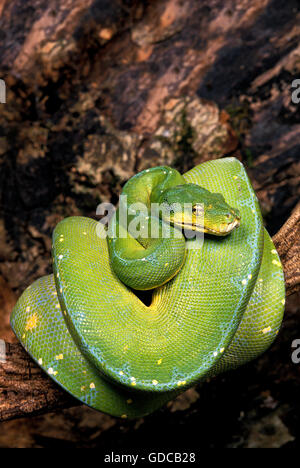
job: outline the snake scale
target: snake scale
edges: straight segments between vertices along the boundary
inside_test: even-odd
[[[285,298],[284,278],[281,262],[270,237],[264,228],[258,201],[242,164],[233,157],[203,163],[181,176],[170,168],[156,168],[145,171],[132,178],[122,190],[130,197],[135,196],[142,201],[163,200],[185,198],[185,185],[198,195],[205,194],[204,217],[208,227],[207,233],[223,235],[206,235],[201,249],[193,249],[193,239],[183,239],[182,234],[175,240],[160,241],[131,239],[127,241],[99,235],[99,223],[89,218],[73,217],[63,220],[56,228],[53,235],[53,275],[38,280],[25,291],[14,308],[11,318],[12,328],[29,354],[58,384],[82,402],[100,411],[122,418],[137,418],[151,413],[188,388],[203,379],[237,367],[257,357],[269,347],[278,333],[283,317]],[[143,303],[133,289],[154,289],[150,307]],[[218,217],[224,207],[223,218]]]

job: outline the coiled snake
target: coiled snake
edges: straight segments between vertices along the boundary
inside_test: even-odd
[[[109,235],[106,239],[99,235],[99,223],[91,219],[79,217],[65,219],[56,227],[53,237],[53,258],[54,274],[38,280],[23,293],[11,315],[11,325],[22,344],[35,361],[61,386],[84,403],[98,410],[123,418],[135,418],[151,413],[178,394],[202,379],[239,366],[255,358],[269,347],[278,333],[283,317],[285,293],[282,265],[270,237],[264,228],[258,202],[242,164],[232,157],[200,164],[182,177],[177,171],[164,167],[151,169],[135,176],[126,185],[123,191],[130,201],[143,201],[146,205],[155,201],[167,203],[191,201],[193,208],[192,216],[185,220],[190,229],[198,231],[193,216],[201,202],[206,236],[200,249],[193,248],[194,239],[185,239],[181,233],[173,239],[135,239],[129,235],[125,240]],[[132,289],[153,289],[152,303],[149,307],[141,301]],[[172,229],[178,231],[179,215],[174,209],[171,213]],[[111,223],[117,225],[120,219],[116,215]],[[158,225],[160,230],[165,220],[161,218]],[[151,216],[145,216],[145,223],[151,222]]]

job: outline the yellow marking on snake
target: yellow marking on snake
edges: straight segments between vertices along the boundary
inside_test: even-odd
[[[34,313],[28,320],[26,324],[25,331],[30,331],[36,328],[38,323],[38,317],[37,313]]]

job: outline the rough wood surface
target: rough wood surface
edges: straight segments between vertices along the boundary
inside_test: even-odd
[[[44,412],[48,412],[58,409],[78,405],[77,401],[68,395],[62,390],[35,364],[24,350],[20,344],[10,344],[6,343],[6,363],[0,363],[0,422],[6,420],[39,414]],[[279,232],[273,239],[277,249],[281,253],[285,274],[287,281],[287,296],[300,289],[299,259],[300,257],[300,203],[295,211]]]
[[[274,236],[273,240],[277,248],[283,263],[284,267],[287,296],[293,293],[300,290],[300,202],[296,207],[291,216],[278,233]]]
[[[0,362],[0,421],[34,415],[44,412],[50,412],[55,409],[64,408],[77,404],[76,400],[72,398],[51,381],[47,375],[31,360],[20,344],[13,344],[5,343],[6,353],[6,364]]]

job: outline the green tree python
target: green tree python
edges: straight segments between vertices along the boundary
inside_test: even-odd
[[[120,235],[122,227],[118,213],[112,218],[106,237],[98,234],[105,230],[102,224],[89,218],[73,217],[63,220],[56,228],[53,235],[53,275],[38,280],[24,292],[14,309],[11,318],[12,328],[31,357],[62,387],[86,405],[114,416],[125,418],[137,418],[151,413],[188,388],[206,378],[237,367],[257,357],[269,347],[278,333],[283,317],[285,298],[284,278],[281,262],[270,237],[264,228],[258,201],[242,164],[233,157],[203,163],[182,176],[170,167],[159,167],[141,172],[128,181],[123,190],[130,202],[143,202],[148,209],[154,201],[170,206],[171,229],[178,234],[165,240],[161,234],[165,221],[161,214],[158,224],[159,237],[134,238],[129,231],[124,237]],[[194,248],[195,238],[186,238],[180,229],[185,225],[191,230],[205,232],[202,248]],[[150,306],[141,301],[135,290],[148,290],[153,288],[152,301]],[[184,218],[179,208],[183,202],[191,202],[193,208],[190,216]],[[196,225],[195,215],[201,206],[204,225]],[[152,223],[153,213],[142,214],[146,226]],[[136,212],[128,215],[128,220],[135,221]],[[116,237],[111,227],[118,228]]]

